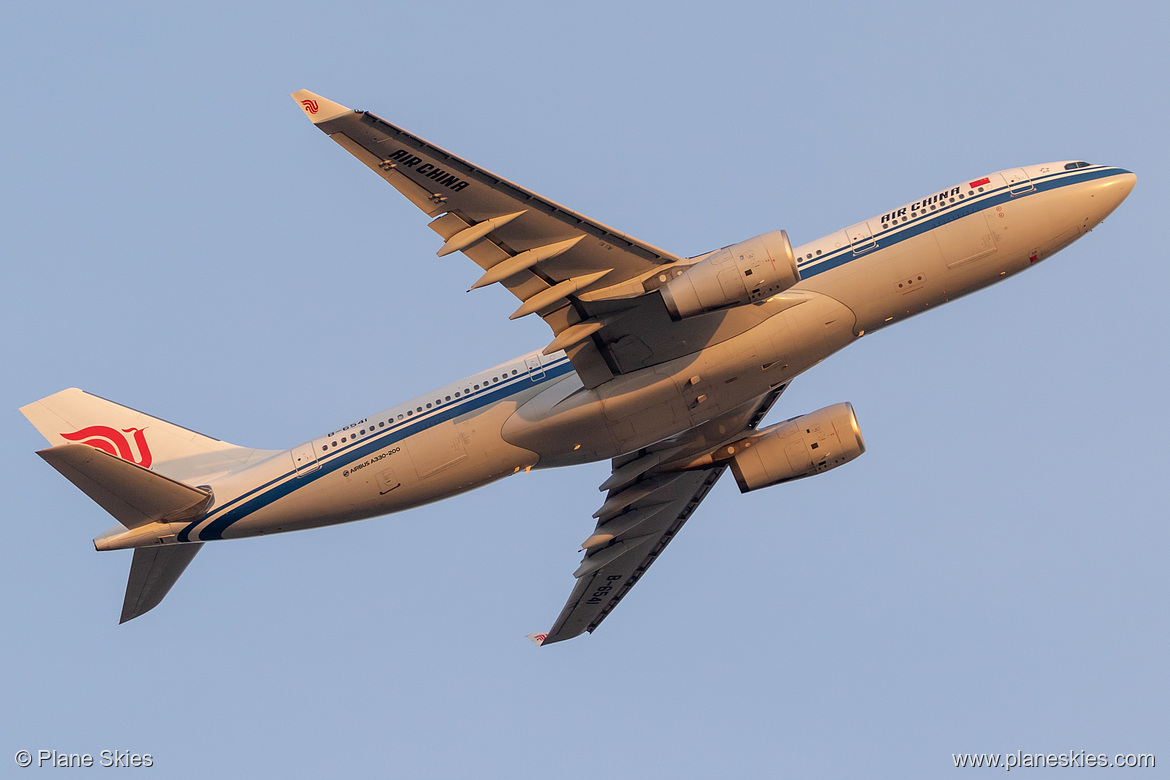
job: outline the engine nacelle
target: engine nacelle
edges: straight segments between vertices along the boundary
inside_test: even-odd
[[[757,435],[728,446],[735,451],[730,456],[730,466],[742,493],[821,473],[853,460],[865,451],[865,446],[854,411],[850,403],[845,401],[767,428]]]
[[[780,229],[716,251],[659,288],[673,318],[679,319],[732,306],[750,303],[774,295],[795,285],[800,279],[799,269],[786,231]]]

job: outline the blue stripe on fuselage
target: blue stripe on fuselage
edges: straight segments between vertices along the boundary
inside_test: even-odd
[[[872,232],[875,243],[859,254],[854,252],[852,246],[847,246],[800,264],[798,260],[802,280],[817,275],[935,229],[945,224],[982,211],[1041,192],[1125,173],[1122,169],[1110,167],[1092,169],[1080,169],[1076,172],[1062,171],[1031,180],[1035,188],[1014,195],[1010,194],[1011,187],[1006,185],[922,215],[905,223]]]
[[[439,408],[426,416],[406,420],[395,426],[318,458],[319,468],[299,475],[291,470],[229,501],[206,516],[189,524],[178,534],[178,541],[187,542],[196,527],[211,520],[197,536],[198,541],[221,540],[223,532],[240,519],[293,492],[382,449],[440,423],[454,419],[495,403],[517,393],[562,377],[574,370],[567,357],[543,367],[545,375],[535,382],[525,373],[503,384],[482,390],[457,402]]]

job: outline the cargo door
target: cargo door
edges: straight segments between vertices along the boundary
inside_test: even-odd
[[[941,226],[931,231],[938,243],[942,255],[948,269],[992,255],[997,251],[997,244],[984,213],[975,213]]]
[[[425,479],[467,458],[468,454],[464,440],[453,421],[449,420],[438,424],[412,437],[410,451],[419,479]]]

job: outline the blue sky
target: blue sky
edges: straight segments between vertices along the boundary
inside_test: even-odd
[[[0,767],[19,749],[152,753],[156,777],[390,775],[397,777],[896,777],[945,774],[963,752],[1153,753],[1170,765],[1165,383],[1167,181],[1164,8],[1155,3],[808,4],[676,4],[668,10],[629,3],[338,4],[9,4],[0,13],[6,103],[0,188],[5,277],[2,295],[5,521]],[[596,634],[538,650],[523,635],[551,625],[568,593],[607,464],[521,476],[409,513],[323,530],[208,546],[156,611],[118,627],[129,553],[94,553],[90,540],[112,520],[32,453],[44,444],[16,407],[73,385],[239,444],[282,448],[548,342],[543,322],[506,320],[516,303],[500,288],[464,293],[479,271],[459,255],[436,259],[437,241],[413,207],[308,123],[288,94],[302,87],[376,114],[544,195],[677,254],[689,255],[784,227],[797,245],[965,178],[1016,165],[1071,158],[1120,165],[1139,174],[1134,195],[1097,230],[1030,273],[867,338],[795,381],[770,420],[852,400],[869,446],[864,458],[819,478],[745,495],[721,483],[649,575]]]

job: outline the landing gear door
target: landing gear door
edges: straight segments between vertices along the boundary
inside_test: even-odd
[[[290,450],[294,468],[298,476],[302,476],[317,470],[320,466],[316,456],[316,452],[313,441],[294,447],[291,451]]]

